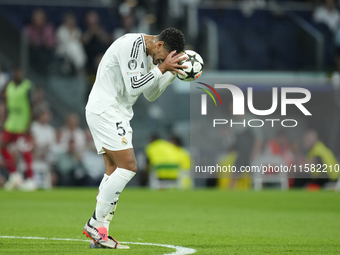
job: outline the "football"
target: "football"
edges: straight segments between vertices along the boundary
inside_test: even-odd
[[[186,68],[180,69],[185,72],[185,75],[180,75],[182,74],[177,73],[177,77],[182,80],[185,81],[191,81],[195,80],[201,76],[204,67],[204,63],[202,58],[197,52],[190,50],[186,50],[185,53],[188,57],[188,59],[179,63],[182,65],[186,65],[188,67]]]

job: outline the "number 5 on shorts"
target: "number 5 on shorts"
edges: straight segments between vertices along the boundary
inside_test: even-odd
[[[118,133],[119,136],[124,136],[126,133],[125,129],[121,126],[120,126],[122,123],[122,121],[116,123],[117,130],[120,130],[121,128],[122,132],[123,133]]]

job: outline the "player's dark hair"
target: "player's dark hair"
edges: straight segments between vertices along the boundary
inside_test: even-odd
[[[172,136],[168,139],[172,142],[172,143],[180,147],[183,147],[183,143],[181,138],[178,136],[174,136],[176,135]]]
[[[156,140],[160,139],[160,137],[158,133],[153,133],[150,137],[149,139],[151,143],[152,142]]]
[[[174,50],[176,50],[177,53],[184,51],[185,44],[185,40],[184,35],[181,31],[175,28],[168,28],[164,30],[158,35],[158,40],[164,42],[164,46],[167,51],[170,52]]]

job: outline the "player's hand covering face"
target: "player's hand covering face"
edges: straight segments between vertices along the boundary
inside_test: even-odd
[[[179,74],[185,75],[185,73],[180,69],[183,68],[187,68],[187,66],[185,65],[181,65],[178,63],[185,60],[189,57],[184,53],[177,54],[176,51],[171,51],[173,52],[169,53],[165,59],[158,67],[162,72],[163,73],[167,71],[171,71],[174,75],[174,72],[181,73]]]
[[[153,54],[152,58],[153,56],[153,64],[156,65],[161,64],[166,58],[169,54],[169,53],[164,47],[160,47],[159,51],[154,54]]]

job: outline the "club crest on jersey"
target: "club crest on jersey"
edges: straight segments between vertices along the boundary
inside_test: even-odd
[[[127,139],[124,137],[122,139],[122,145],[127,145],[128,143]]]
[[[128,66],[130,70],[135,70],[137,67],[137,61],[135,59],[131,59],[128,63]]]

